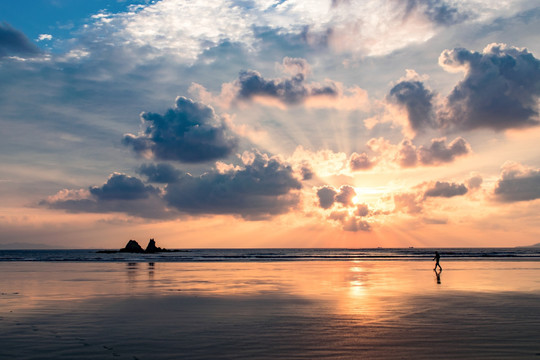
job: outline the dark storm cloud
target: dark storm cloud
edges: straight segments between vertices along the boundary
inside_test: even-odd
[[[295,190],[301,189],[301,183],[295,178],[291,167],[273,158],[269,159],[262,155],[256,154],[254,161],[243,169],[223,173],[215,172],[206,173],[200,176],[185,174],[175,182],[169,184],[166,188],[165,200],[173,207],[181,212],[191,214],[228,214],[239,215],[248,219],[259,219],[286,212],[297,205],[299,199]]]
[[[434,94],[429,90],[425,88],[424,84],[421,81],[408,80],[397,83],[391,90],[388,97],[392,101],[406,108],[411,128],[417,131],[421,131],[434,127],[435,115],[432,102]]]
[[[368,170],[374,167],[376,163],[375,161],[371,161],[366,153],[359,154],[357,153],[353,153],[350,158],[349,162],[349,166],[352,171]]]
[[[460,184],[447,182],[443,182],[437,181],[432,187],[427,189],[424,194],[424,198],[431,197],[444,197],[448,198],[456,196],[460,196],[466,194],[468,190],[464,184]]]
[[[447,147],[446,143],[446,139],[433,139],[431,145],[428,147],[421,146],[418,151],[419,159],[423,165],[437,165],[454,161],[456,157],[457,157],[469,154],[471,150],[469,144],[462,138],[460,137],[453,140]]]
[[[28,39],[25,34],[14,28],[6,22],[0,22],[0,58],[12,55],[21,56],[33,56],[39,54],[40,52],[39,48]]]
[[[330,208],[334,204],[337,193],[334,189],[328,186],[320,187],[317,191],[317,195],[319,199],[319,204],[321,208],[326,209]]]
[[[495,188],[495,196],[497,200],[504,202],[530,201],[540,198],[540,170],[528,169],[515,166],[513,167],[506,167],[503,171],[500,179],[499,179]]]
[[[315,84],[307,84],[305,81],[305,75],[301,69],[297,69],[300,70],[290,78],[276,79],[264,79],[258,71],[248,70],[240,72],[239,77],[235,84],[237,88],[237,98],[248,100],[258,96],[267,97],[277,99],[286,104],[291,105],[302,103],[308,98],[322,95],[331,96],[338,96],[338,87],[333,83],[329,83],[325,85]]]
[[[166,209],[164,201],[160,198],[159,189],[146,185],[140,180],[136,178],[122,174],[113,174],[104,185],[98,187],[96,186],[89,188],[89,192],[85,194],[80,191],[69,191],[65,190],[60,192],[56,195],[40,202],[40,205],[55,209],[60,209],[75,213],[105,213],[118,212],[143,218],[158,219],[165,219],[173,217],[174,213]]]
[[[169,183],[177,181],[181,175],[181,171],[178,170],[171,165],[163,163],[158,164],[144,164],[139,167],[137,171],[138,173],[147,177],[149,182],[162,183]]]
[[[161,160],[174,160],[189,163],[196,163],[214,160],[227,157],[236,149],[238,140],[227,127],[223,120],[218,117],[212,108],[201,103],[193,101],[184,97],[177,97],[175,108],[170,109],[163,115],[152,113],[143,113],[141,117],[146,129],[137,136],[132,134],[126,134],[123,139],[124,144],[131,147],[138,154],[143,155],[149,153],[155,158]]]
[[[525,49],[521,49],[500,44],[489,44],[482,53],[460,48],[444,51],[439,58],[439,63],[448,70],[466,70],[465,78],[459,82],[447,98],[447,108],[441,112],[441,125],[445,128],[467,130],[478,128],[490,128],[496,130],[503,130],[513,128],[523,128],[539,124],[538,115],[538,99],[540,95],[540,61]]]

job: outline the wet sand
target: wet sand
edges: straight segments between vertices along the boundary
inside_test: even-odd
[[[0,359],[7,359],[317,359],[540,359],[540,264],[535,262],[471,261],[442,263],[444,269],[438,280],[431,263],[422,261],[337,262],[207,263],[0,263],[3,278],[0,299]]]

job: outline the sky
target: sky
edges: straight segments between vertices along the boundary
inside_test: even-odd
[[[540,5],[530,0],[362,0],[271,0],[145,1],[19,0],[0,3],[0,247],[45,246],[75,248],[120,248],[131,238],[143,243],[154,237],[159,246],[171,248],[374,247],[495,247],[531,245],[540,242]]]

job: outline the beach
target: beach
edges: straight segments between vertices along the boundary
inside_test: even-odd
[[[444,270],[437,276],[430,261],[314,261],[162,263],[36,262],[0,262],[0,270],[3,276],[0,300],[0,359],[13,359],[317,359],[523,359],[540,358],[540,263],[536,261],[485,260],[445,261],[441,263]]]

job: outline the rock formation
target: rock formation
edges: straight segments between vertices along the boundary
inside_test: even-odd
[[[133,240],[129,240],[125,247],[117,251],[115,250],[100,250],[96,253],[105,253],[109,254],[121,252],[126,253],[146,253],[150,254],[164,252],[186,252],[190,250],[170,250],[162,248],[157,246],[155,240],[151,238],[145,250],[139,245],[137,241]]]
[[[167,251],[167,250],[161,248],[156,246],[155,240],[153,238],[151,239],[150,239],[148,244],[144,252],[147,253],[153,253]]]
[[[129,240],[125,247],[119,250],[119,252],[139,253],[143,253],[144,251],[137,241],[133,240]]]

